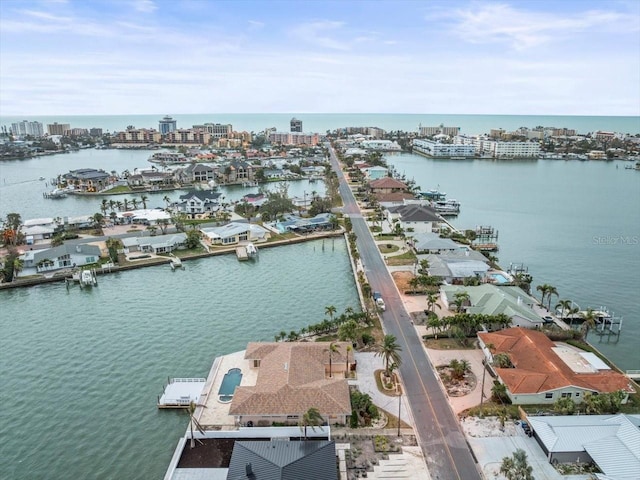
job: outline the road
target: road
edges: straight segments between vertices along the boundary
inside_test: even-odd
[[[393,280],[386,266],[342,172],[332,147],[326,144],[330,152],[331,164],[340,181],[340,193],[344,202],[343,213],[351,218],[353,231],[357,236],[357,245],[367,278],[373,291],[380,291],[386,303],[386,309],[381,316],[385,333],[394,335],[402,349],[401,355],[402,364],[399,370],[408,402],[416,425],[415,429],[432,479],[437,480],[467,480],[481,478],[470,449],[465,439],[456,416],[453,412],[435,374],[435,370],[429,361],[421,341],[412,324]]]

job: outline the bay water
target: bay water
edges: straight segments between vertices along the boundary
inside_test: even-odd
[[[0,292],[0,447],[0,478],[161,478],[178,439],[188,424],[184,412],[157,411],[155,403],[166,376],[206,376],[214,356],[244,348],[249,340],[271,340],[273,335],[322,321],[325,306],[333,304],[341,311],[358,303],[343,240],[319,242],[262,250],[257,264],[239,263],[231,255],[186,262],[187,270],[173,272],[165,265],[101,277],[98,288],[81,290],[57,284]],[[462,203],[462,213],[451,222],[460,229],[490,224],[499,231],[499,263],[525,262],[535,282],[556,285],[561,298],[570,298],[583,307],[605,305],[624,318],[623,333],[616,344],[592,335],[591,341],[623,369],[640,368],[640,355],[636,346],[640,337],[639,301],[640,285],[640,173],[623,169],[624,162],[506,161],[445,161],[404,154],[387,156],[390,163],[425,189],[438,188]],[[85,150],[75,153],[0,163],[0,215],[18,211],[24,219],[98,213],[101,199],[71,196],[60,200],[43,200],[42,193],[52,188],[47,180],[71,169],[90,167],[118,171],[147,168],[149,152],[128,150]],[[373,125],[392,130],[413,130],[418,123],[462,126],[464,133],[482,133],[491,128],[545,125],[573,128],[583,133],[597,129],[640,133],[638,117],[559,117],[384,115],[294,115],[305,121],[305,130],[323,131],[350,125]],[[234,124],[234,128],[258,131],[270,125],[285,129],[292,114],[212,116],[175,116],[181,126],[210,121]],[[116,130],[130,124],[140,127],[156,127],[160,116],[56,118],[41,119]],[[322,183],[301,182],[289,182],[289,193],[300,196],[322,188]],[[181,192],[149,194],[149,207],[163,207],[165,194],[174,201]],[[229,188],[224,192],[231,201],[257,189]]]
[[[248,341],[271,341],[278,332],[296,330],[325,319],[325,306],[334,305],[339,313],[359,305],[343,237],[260,250],[258,262],[238,262],[233,255],[214,257],[185,262],[186,270],[173,271],[166,265],[100,276],[98,286],[81,290],[76,286],[66,290],[64,282],[22,289],[0,291],[0,427],[0,479],[120,478],[127,479],[161,479],[179,438],[183,435],[189,420],[184,411],[157,410],[155,401],[168,377],[206,377],[215,356],[244,349]]]

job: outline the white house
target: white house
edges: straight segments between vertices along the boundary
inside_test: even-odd
[[[270,232],[266,229],[256,224],[235,222],[231,222],[223,226],[217,227],[206,227],[200,229],[203,235],[203,240],[205,244],[209,246],[220,245],[224,246],[237,244],[241,242],[266,242],[270,236]]]
[[[391,224],[395,220],[399,221],[402,227],[405,232],[427,233],[438,231],[443,220],[436,212],[433,208],[424,205],[414,204],[392,206],[387,208],[387,219]]]

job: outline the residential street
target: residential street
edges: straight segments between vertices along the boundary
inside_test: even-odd
[[[357,236],[357,243],[363,265],[372,290],[381,292],[386,304],[386,311],[382,314],[384,333],[394,335],[402,349],[402,365],[399,370],[415,424],[416,433],[432,478],[440,480],[456,479],[463,480],[481,478],[474,460],[456,417],[451,409],[418,336],[403,305],[398,291],[377,247],[341,170],[332,147],[327,143],[330,152],[332,167],[337,173],[340,183],[340,191],[344,204],[343,213],[351,218],[354,232]]]

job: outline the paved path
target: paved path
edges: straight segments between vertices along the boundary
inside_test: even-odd
[[[332,147],[328,143],[333,168],[336,172],[340,181],[340,191],[344,204],[343,212],[351,218],[354,232],[357,236],[358,247],[368,280],[373,290],[380,291],[385,300],[387,308],[382,317],[383,327],[386,333],[395,336],[402,350],[403,363],[399,370],[416,426],[416,431],[431,477],[436,480],[467,480],[480,479],[480,474],[456,417],[447,401],[425,352],[421,341],[411,323],[394,282],[384,263],[367,225],[361,214],[352,192],[346,182]]]

